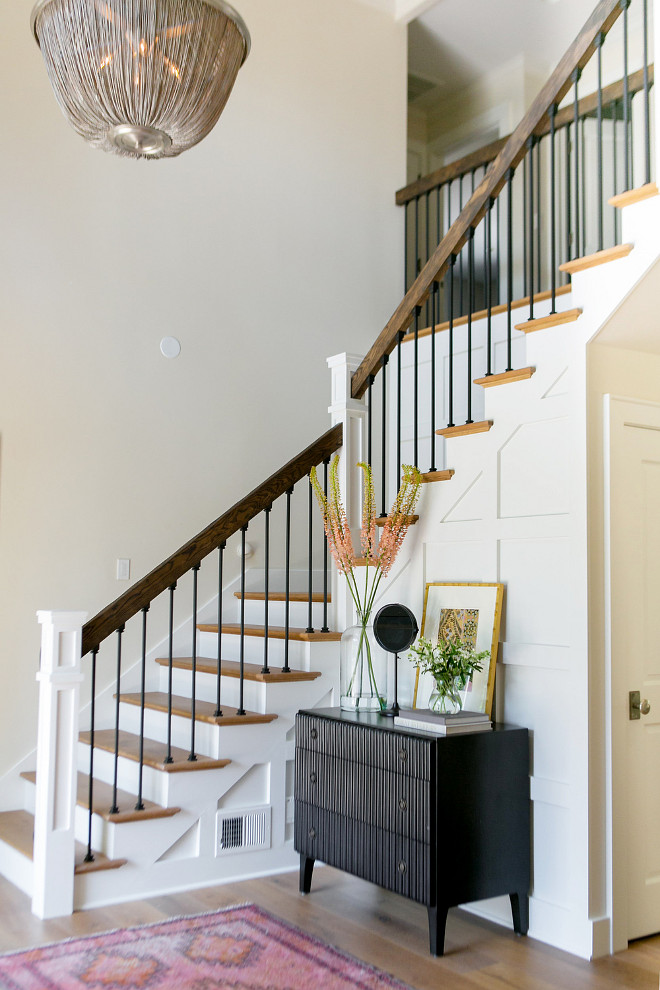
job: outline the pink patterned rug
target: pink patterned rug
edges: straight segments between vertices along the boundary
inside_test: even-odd
[[[76,939],[0,956],[0,990],[213,990],[220,987],[229,990],[347,990],[352,987],[367,990],[411,990],[397,980],[304,933],[252,904],[221,911]]]

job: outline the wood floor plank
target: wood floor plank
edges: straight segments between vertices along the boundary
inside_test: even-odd
[[[71,917],[40,921],[31,914],[29,898],[0,877],[0,951],[9,951],[54,941],[215,910],[249,901],[309,933],[393,975],[417,990],[657,990],[660,961],[660,936],[632,944],[627,951],[589,963],[530,938],[519,938],[512,932],[456,909],[449,911],[445,957],[434,959],[428,953],[426,908],[328,867],[315,868],[310,895],[298,894],[298,871],[236,883],[231,883],[74,913]]]

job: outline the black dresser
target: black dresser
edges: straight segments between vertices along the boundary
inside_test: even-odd
[[[381,885],[428,907],[431,954],[442,956],[447,912],[451,906],[504,894],[510,895],[515,932],[527,934],[530,858],[529,743],[527,729],[497,724],[492,731],[439,736],[394,727],[392,720],[376,714],[346,713],[337,708],[299,712],[296,722],[295,788],[295,850],[300,853],[300,891],[309,894],[315,859]]]

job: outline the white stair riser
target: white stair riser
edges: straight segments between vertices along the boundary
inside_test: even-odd
[[[264,637],[245,635],[244,640],[244,658],[246,662],[257,663],[261,666],[264,660]],[[216,633],[198,632],[197,655],[217,660],[218,642]],[[223,659],[239,661],[240,657],[240,635],[222,633],[222,655]],[[307,654],[308,643],[294,640],[289,640],[289,662],[290,666],[304,669],[303,659]],[[284,662],[285,646],[284,640],[269,638],[268,653],[269,665],[283,666]]]
[[[229,758],[242,762],[245,758],[245,754],[254,751],[266,754],[283,727],[279,718],[269,723],[247,725],[221,726],[210,723],[198,721],[195,727],[195,752],[214,758]],[[145,709],[145,737],[154,739],[166,738],[168,713]],[[172,745],[189,751],[191,740],[191,719],[172,715]],[[140,706],[124,704],[121,709],[120,720],[122,728],[139,735]],[[287,730],[290,724],[289,719],[284,719]],[[279,720],[280,726],[273,728]]]
[[[144,765],[143,770],[143,797],[165,807],[186,805],[195,800],[200,790],[208,789],[219,794],[233,783],[235,775],[233,763],[227,767],[201,771],[197,770],[169,773]],[[118,788],[131,793],[137,793],[139,766],[136,761],[120,757],[117,766]],[[112,785],[114,777],[114,754],[103,750],[95,749],[94,760],[94,777]],[[78,765],[81,772],[88,773],[89,763],[89,746],[80,743]],[[163,755],[166,755],[166,744],[163,744]]]
[[[294,627],[306,629],[308,625],[308,602],[289,602],[289,624]],[[265,601],[245,601],[245,623],[265,625]],[[270,626],[285,626],[286,603],[270,601],[268,608],[268,621]],[[312,624],[315,631],[320,631],[323,625],[323,603],[313,602],[312,607]],[[224,621],[240,621],[240,600],[234,599],[235,607],[227,611],[224,615]],[[329,628],[332,628],[330,621],[330,605],[328,605]]]
[[[265,713],[267,709],[267,685],[260,682],[244,680],[244,707],[251,711]],[[215,703],[217,699],[217,675],[198,671],[196,677],[196,695],[197,699]],[[172,694],[190,698],[192,690],[192,671],[173,668],[172,674]],[[221,684],[221,703],[238,708],[239,692],[239,679],[234,677],[223,677]],[[160,691],[167,693],[169,681],[169,669],[163,666],[160,677]]]

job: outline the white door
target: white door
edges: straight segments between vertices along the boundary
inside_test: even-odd
[[[619,906],[619,936],[623,936],[621,912],[627,917],[627,940],[660,932],[660,406],[614,399],[610,401],[610,445],[609,497],[611,614],[612,714],[614,897],[615,926]],[[629,695],[638,690],[642,709],[635,709],[636,719],[629,718]]]

